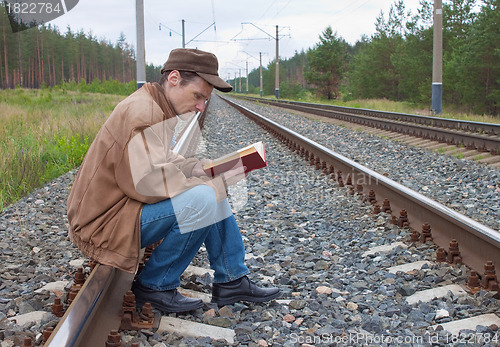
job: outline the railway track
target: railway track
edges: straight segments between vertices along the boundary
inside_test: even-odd
[[[342,186],[347,185],[352,187],[352,193],[359,194],[362,198],[373,204],[375,211],[392,211],[396,212],[395,221],[401,227],[406,224],[412,227],[417,234],[415,238],[425,240],[426,234],[433,239],[435,243],[444,248],[448,248],[453,239],[463,245],[462,258],[464,262],[480,273],[488,260],[500,265],[500,234],[496,231],[483,225],[391,180],[386,177],[359,164],[274,122],[253,112],[247,108],[225,99],[230,104],[258,124],[269,130],[293,151],[303,156],[319,169],[335,178]]]
[[[406,114],[321,104],[308,103],[285,100],[274,100],[242,96],[237,97],[241,99],[284,108],[312,115],[334,119],[342,124],[349,123],[354,124],[359,127],[376,129],[378,136],[395,137],[389,134],[402,134],[407,137],[421,139],[420,141],[408,140],[413,144],[425,146],[425,148],[432,148],[441,151],[449,151],[461,156],[466,155],[481,162],[500,168],[500,124],[458,120],[435,117]]]
[[[473,293],[480,290],[498,291],[498,283],[495,272],[494,264],[500,264],[500,236],[496,231],[483,225],[399,184],[280,125],[228,99],[223,99],[228,103],[269,131],[294,152],[300,155],[325,174],[325,179],[330,179],[339,187],[348,187],[350,195],[357,196],[373,209],[373,214],[392,213],[392,222],[400,227],[411,230],[411,243],[424,243],[432,241],[440,247],[436,255],[436,262],[465,263],[471,270],[468,281],[461,286],[463,291],[467,290]],[[151,312],[147,310],[139,317],[135,317],[123,302],[133,278],[112,268],[98,264],[83,284],[79,284],[78,293],[66,311],[60,322],[44,346],[71,346],[102,345],[106,340],[112,346],[118,346],[120,325],[125,329],[142,328],[154,330],[167,325],[172,329],[178,329],[187,324],[170,317],[161,323],[158,316],[153,319]],[[234,336],[229,329],[206,332],[206,334],[214,334],[230,343],[234,343]],[[494,314],[485,318],[487,324],[500,324],[500,319]],[[364,257],[383,252],[382,248],[366,251]],[[202,333],[203,325],[197,325],[189,334]],[[123,320],[123,312],[128,313],[125,326]],[[282,300],[281,304],[290,304],[290,300]],[[197,295],[186,290],[187,295]],[[458,289],[449,287],[450,292]],[[388,244],[389,248],[398,246]],[[203,294],[198,294],[208,300]]]

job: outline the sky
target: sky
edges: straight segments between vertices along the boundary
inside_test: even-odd
[[[386,19],[394,0],[257,0],[246,1],[226,0],[144,0],[145,44],[146,63],[161,66],[166,60],[170,51],[175,48],[182,47],[182,19],[184,23],[186,47],[202,49],[214,53],[219,58],[219,74],[224,80],[245,75],[248,66],[248,72],[259,67],[259,57],[262,56],[262,63],[264,67],[276,57],[276,26],[278,26],[279,54],[281,59],[292,58],[295,53],[312,48],[319,42],[319,37],[329,25],[341,37],[351,44],[360,40],[363,34],[369,37],[375,33],[376,18],[383,12]],[[71,10],[49,23],[58,27],[61,32],[65,32],[68,26],[74,32],[83,30],[86,34],[90,33],[99,40],[105,40],[114,44],[123,32],[128,43],[136,48],[136,0],[79,0],[78,4]],[[419,7],[419,0],[404,0],[406,10],[415,13]]]

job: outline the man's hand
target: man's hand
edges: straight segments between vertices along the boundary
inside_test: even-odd
[[[240,160],[234,168],[225,172],[221,175],[225,182],[227,186],[234,185],[242,179],[246,177],[245,171],[246,167],[242,165]],[[208,164],[212,161],[208,159],[202,159],[192,168],[192,176],[198,177],[207,175],[203,168],[204,164]]]
[[[208,159],[202,159],[193,167],[191,175],[196,177],[205,176],[206,174],[206,173],[203,169],[203,165],[206,163],[210,163],[210,160]]]
[[[227,186],[231,186],[235,184],[241,180],[242,179],[246,177],[245,171],[246,167],[242,166],[238,166],[235,168],[225,172],[222,176]]]

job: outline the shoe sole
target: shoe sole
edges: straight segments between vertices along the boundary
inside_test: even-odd
[[[228,298],[220,299],[212,299],[211,302],[216,304],[220,306],[230,305],[240,301],[253,302],[260,303],[270,301],[276,299],[282,294],[279,290],[278,292],[272,295],[266,297],[262,297],[262,298],[244,295],[233,296]]]
[[[153,307],[154,308],[162,312],[163,313],[181,313],[193,311],[203,307],[203,302],[201,302],[195,305],[194,304],[190,307],[186,308],[173,308],[169,307],[149,301],[137,301],[136,299],[136,307],[141,308],[147,302],[149,302]]]

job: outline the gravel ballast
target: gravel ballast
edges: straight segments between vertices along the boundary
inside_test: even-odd
[[[264,304],[239,303],[220,308],[210,303],[190,314],[169,315],[189,321],[234,329],[236,346],[323,346],[340,345],[406,346],[457,345],[458,337],[440,329],[439,324],[489,313],[499,314],[500,306],[496,292],[480,291],[474,295],[449,292],[442,298],[411,304],[406,300],[417,292],[439,286],[467,283],[468,267],[435,262],[435,244],[410,243],[410,230],[392,225],[388,214],[373,215],[373,208],[327,177],[217,97],[213,97],[204,126],[204,148],[200,155],[214,158],[257,141],[265,141],[268,167],[250,173],[245,181],[230,191],[238,222],[245,242],[251,279],[263,286],[279,286],[283,293],[280,300]],[[87,260],[69,241],[67,233],[66,201],[76,170],[55,180],[0,213],[0,347],[21,346],[26,335],[40,342],[42,329],[57,324],[58,318],[48,312],[37,321],[19,325],[12,321],[21,315],[38,311],[50,312],[55,296],[64,294],[64,282],[59,289],[34,291],[56,281],[72,281],[76,268],[87,264]],[[400,145],[381,138],[303,118],[270,108],[248,106],[298,132],[406,185],[498,230],[499,172],[480,165]],[[191,338],[166,333],[121,331],[123,346],[136,342],[143,346],[226,346],[226,342],[209,338]],[[489,345],[500,346],[500,333],[495,326],[479,326],[475,331],[461,331],[466,345],[486,345],[476,342],[489,336]],[[182,286],[210,294],[211,281],[208,276],[183,277]],[[390,272],[389,267],[417,261],[428,261],[418,268],[407,272]],[[201,250],[192,263],[196,266],[209,267],[205,252]],[[368,252],[375,247],[393,244],[397,246],[387,251]]]

